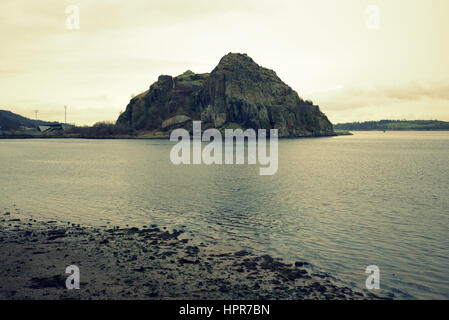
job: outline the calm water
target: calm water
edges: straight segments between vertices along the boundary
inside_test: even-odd
[[[267,253],[291,262],[298,260],[307,261],[356,287],[364,287],[366,266],[374,264],[380,267],[382,293],[394,292],[399,298],[449,298],[449,132],[366,132],[350,136],[313,139],[283,140],[279,141],[279,170],[276,176],[259,176],[258,165],[175,166],[168,160],[172,142],[157,140],[0,140],[0,210],[18,210],[22,215],[43,219],[56,219],[91,225],[148,225],[153,223],[185,230],[195,234],[195,240],[219,248],[234,250],[249,249],[257,253]]]

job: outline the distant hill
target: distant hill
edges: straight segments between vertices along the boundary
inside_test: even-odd
[[[39,120],[33,120],[11,112],[12,111],[0,110],[0,130],[15,130],[21,128],[19,127],[37,128],[37,126],[42,125],[53,124],[57,124],[57,122],[51,122]]]
[[[449,122],[440,121],[436,120],[416,120],[412,121],[402,120],[379,120],[381,121],[376,121],[358,122],[335,124],[334,127],[335,130],[349,131],[357,131],[386,130],[449,130]]]

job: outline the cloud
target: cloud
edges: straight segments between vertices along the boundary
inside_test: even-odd
[[[443,100],[449,100],[449,83],[439,83],[430,85],[412,84],[408,86],[404,87],[385,88],[382,93],[386,97],[391,99],[404,100],[419,100],[425,98]]]
[[[413,83],[407,85],[386,87],[380,86],[368,88],[367,89],[354,87],[340,90],[334,90],[316,95],[316,100],[327,110],[338,111],[371,107],[395,104],[399,102],[418,102],[425,99],[430,100],[447,101],[449,105],[449,80],[448,82],[430,83],[425,84]]]
[[[267,1],[245,0],[214,1],[206,0],[195,0],[191,1],[179,0],[162,1],[158,0],[134,0],[131,5],[121,0],[99,0],[94,2],[85,0],[72,1],[64,0],[57,1],[49,0],[32,1],[26,0],[17,0],[13,2],[0,1],[0,34],[7,35],[7,33],[23,37],[24,34],[42,36],[66,32],[65,21],[68,16],[65,11],[66,7],[70,5],[77,5],[80,9],[81,31],[91,33],[102,32],[121,28],[158,27],[196,20],[216,14],[236,13],[265,12],[267,8],[275,8],[274,4]]]
[[[18,74],[20,73],[20,71],[16,69],[0,69],[0,75],[6,75],[8,76]]]
[[[108,96],[104,95],[98,95],[100,96],[96,96],[82,97],[74,98],[71,100],[78,101],[92,101],[97,102],[102,101],[106,101],[108,100]]]

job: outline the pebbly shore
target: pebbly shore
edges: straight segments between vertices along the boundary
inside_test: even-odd
[[[187,238],[182,230],[170,230],[153,225],[142,228],[96,227],[84,226],[58,221],[41,221],[17,216],[5,211],[0,217],[0,299],[82,299],[224,299],[244,300],[251,299],[275,300],[318,299],[381,299],[370,292],[360,292],[352,289],[325,272],[315,272],[307,262],[301,261],[289,264],[268,255],[259,256],[247,251],[229,252],[215,252],[203,244],[195,245]],[[68,265],[77,265],[80,271],[80,290],[67,290],[65,283],[68,276],[65,272]]]

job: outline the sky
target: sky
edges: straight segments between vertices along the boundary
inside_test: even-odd
[[[430,119],[449,120],[449,0],[272,0],[129,0],[1,0],[0,5],[0,109],[10,110],[33,119],[37,109],[39,119],[64,122],[64,106],[67,105],[67,122],[89,125],[99,121],[115,121],[132,96],[144,91],[162,74],[178,75],[189,69],[198,73],[210,72],[224,55],[230,52],[246,53],[260,65],[271,69],[303,98],[312,100],[335,123],[387,119]],[[79,30],[76,26],[76,11],[66,11],[70,5],[79,9]]]

